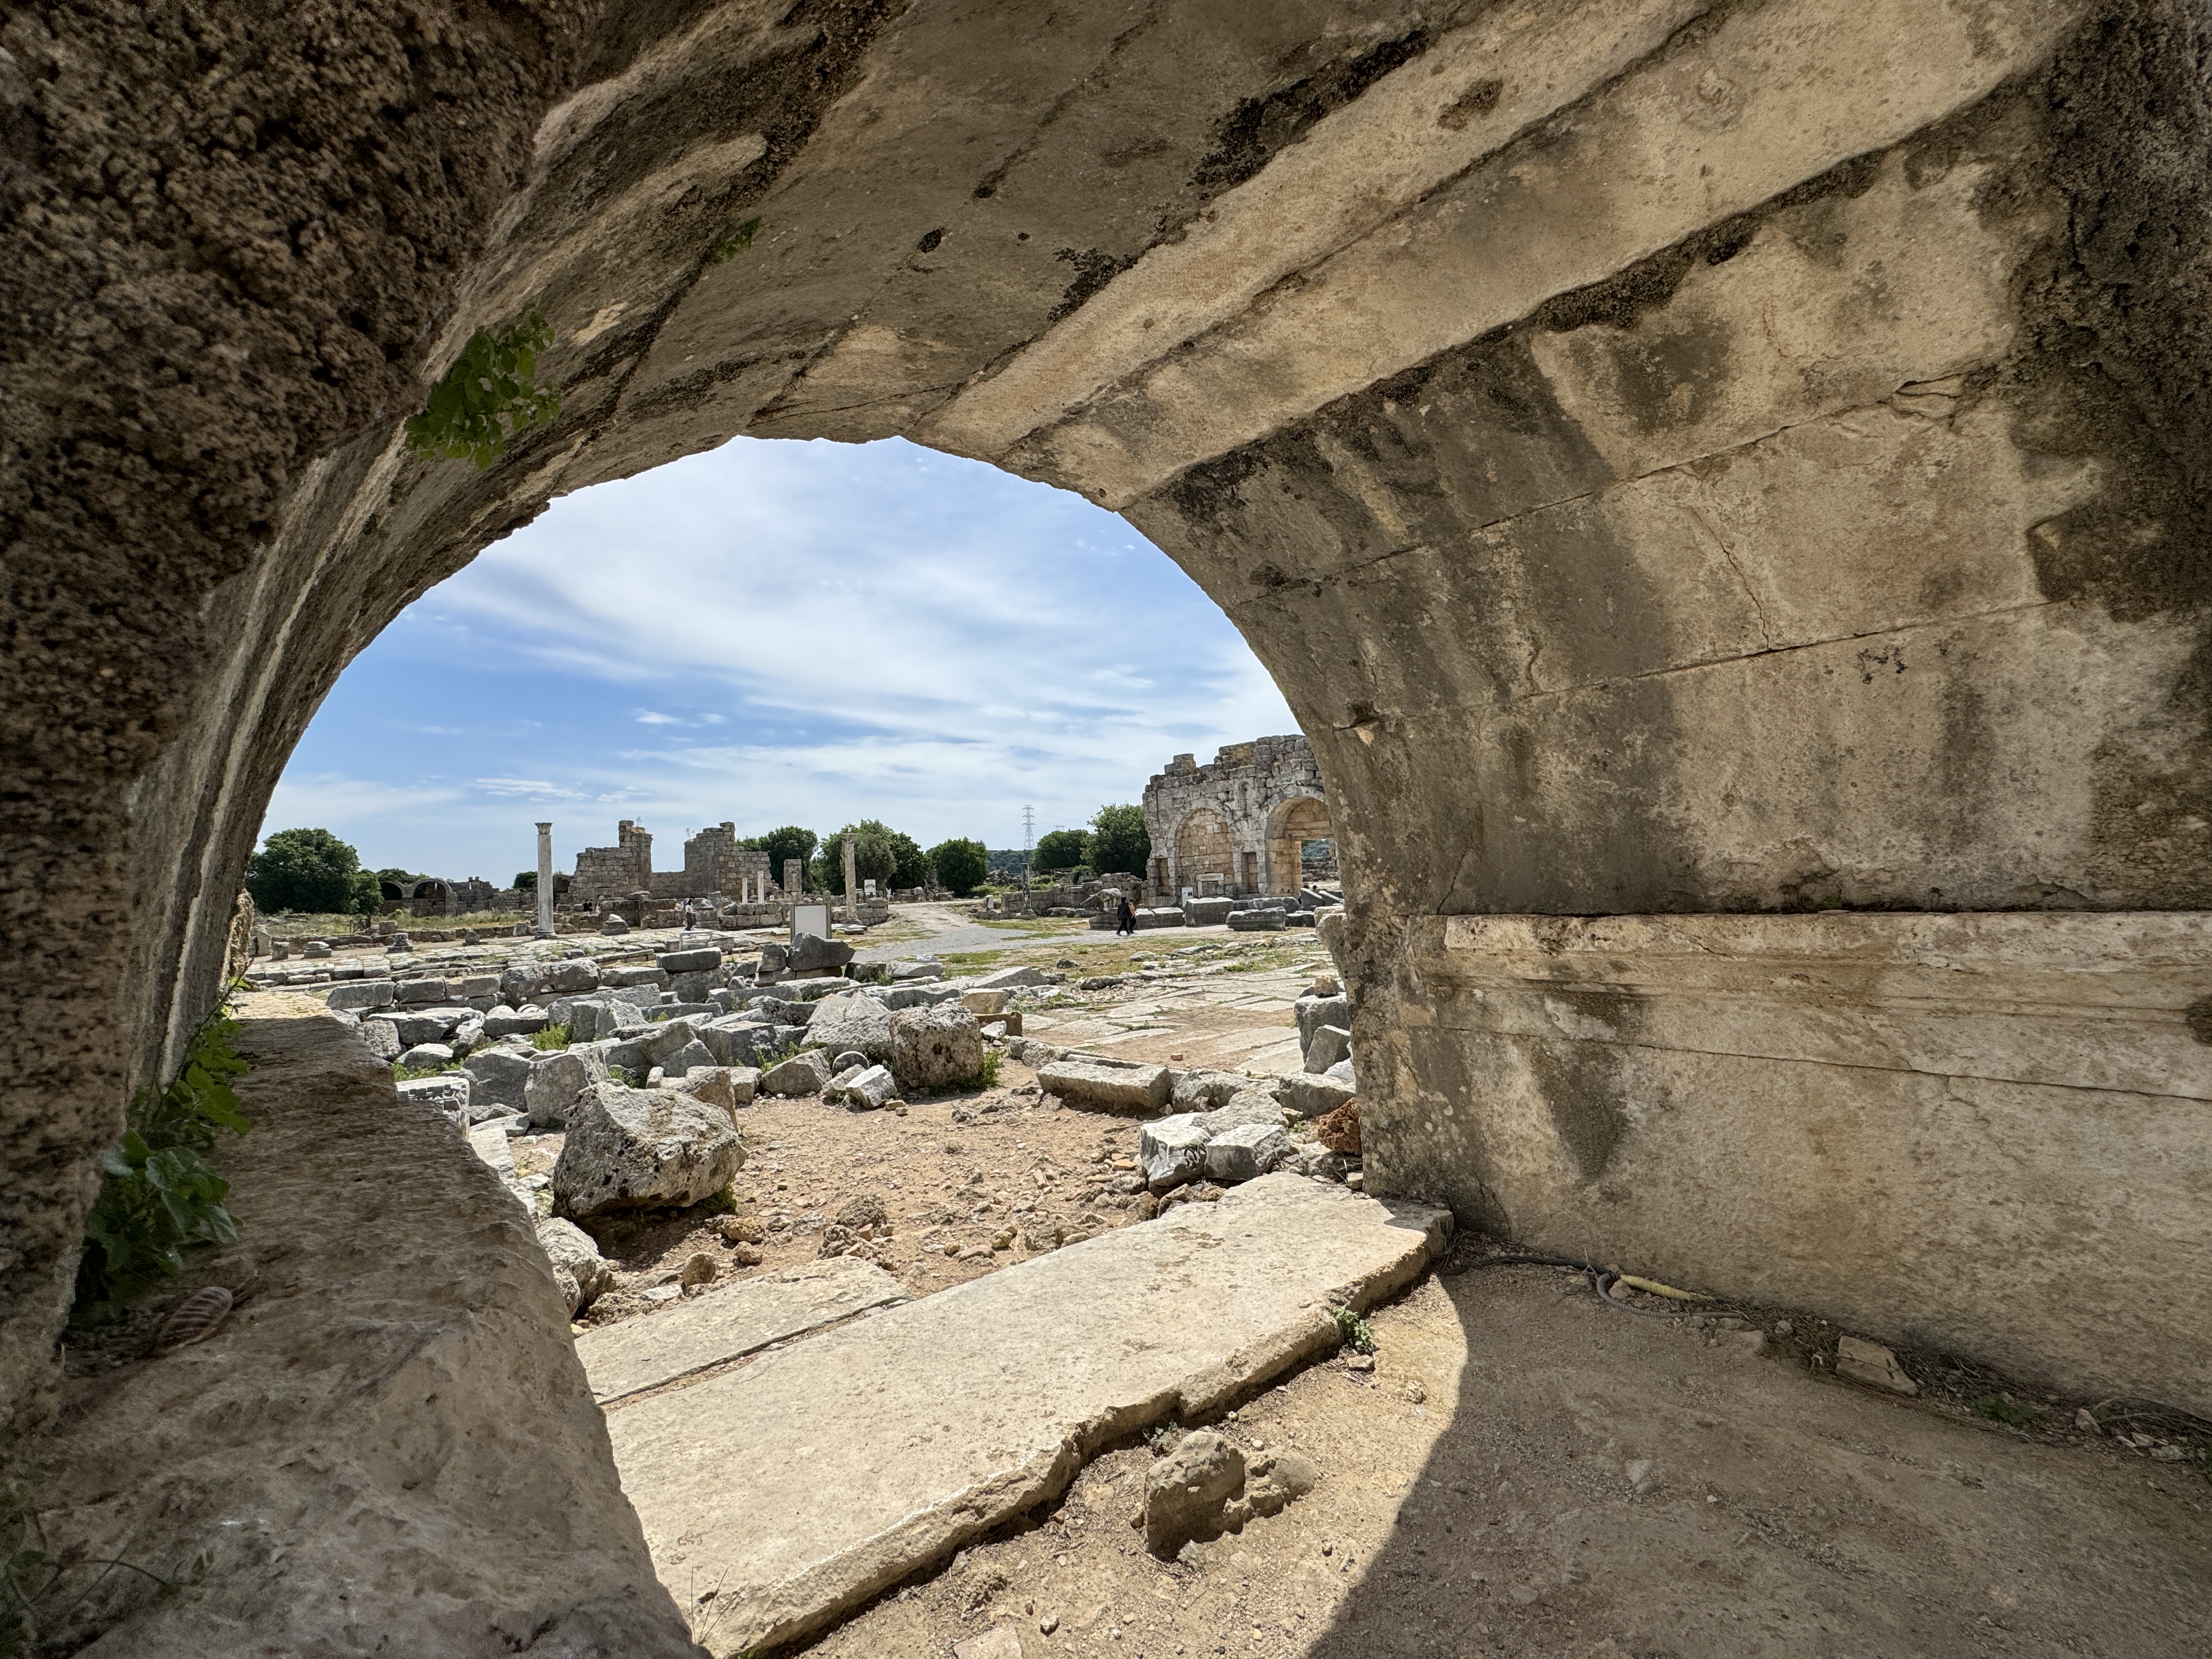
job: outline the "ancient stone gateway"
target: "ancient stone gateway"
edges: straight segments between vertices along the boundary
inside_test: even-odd
[[[1306,840],[1329,841],[1331,835],[1323,781],[1310,743],[1304,736],[1275,736],[1224,746],[1211,763],[1200,767],[1192,755],[1180,755],[1146,783],[1143,806],[1153,849],[1152,878],[1154,887],[1173,893],[1296,894],[1304,877],[1301,851]]]
[[[100,1148],[215,994],[238,878],[284,757],[343,665],[412,598],[562,494],[747,434],[914,440],[1076,489],[1130,518],[1225,607],[1285,690],[1326,779],[1349,902],[1339,948],[1357,1000],[1370,1180],[1515,1236],[1836,1314],[2076,1386],[2152,1395],[2203,1410],[2208,1282],[2208,746],[2206,118],[2200,14],[2174,0],[1548,0],[1515,8],[1367,0],[1216,9],[799,3],[638,9],[367,8],[325,40],[315,14],[222,9],[226,31],[21,11],[5,26],[7,379],[7,1028],[0,1412],[23,1413],[46,1365]],[[488,469],[408,456],[399,426],[472,333],[538,310],[555,333],[541,364],[562,409]]]

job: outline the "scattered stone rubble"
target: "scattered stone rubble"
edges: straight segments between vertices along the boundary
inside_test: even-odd
[[[994,1047],[1038,1071],[1024,1097],[1038,1105],[1138,1119],[1138,1146],[1100,1170],[1097,1203],[1149,1216],[1177,1203],[1217,1201],[1227,1189],[1279,1170],[1358,1187],[1360,1172],[1349,1004],[1334,979],[1320,978],[1294,1006],[1306,1070],[1279,1078],[1139,1063],[1019,1036],[1021,1011],[1060,999],[1066,975],[1028,964],[952,980],[934,959],[856,964],[850,943],[805,935],[763,945],[725,934],[686,934],[648,959],[581,957],[560,941],[514,941],[390,960],[379,977],[342,958],[319,967],[329,1006],[398,1070],[400,1097],[447,1115],[533,1215],[572,1316],[582,1312],[613,1283],[613,1273],[575,1221],[641,1209],[696,1206],[720,1194],[745,1164],[742,1114],[761,1095],[815,1099],[850,1112],[905,1111],[907,1099],[975,1086]],[[848,1206],[822,1229],[820,1255],[873,1257],[891,1235],[879,1200]],[[1103,1231],[1103,1218],[1009,1216],[988,1248],[1049,1251]],[[544,1131],[563,1135],[551,1173],[517,1176],[510,1138]],[[712,1280],[715,1264],[706,1257],[696,1284],[679,1273],[653,1296],[690,1295]],[[1091,988],[1161,977],[1145,966]],[[542,1033],[565,1027],[568,1046],[541,1049]],[[762,1241],[732,1241],[743,1266]]]

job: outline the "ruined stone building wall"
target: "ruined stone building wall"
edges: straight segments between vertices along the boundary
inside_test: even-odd
[[[1300,842],[1331,839],[1327,799],[1311,745],[1303,734],[1263,738],[1220,748],[1213,762],[1200,767],[1191,755],[1181,755],[1146,785],[1143,805],[1152,849],[1149,877],[1156,889],[1242,895],[1294,893],[1301,884]]]
[[[739,846],[733,823],[726,821],[686,839],[683,870],[653,873],[648,890],[657,898],[703,897],[712,894],[735,897],[747,878],[769,878],[769,856],[763,850]]]
[[[604,898],[623,897],[635,892],[653,890],[652,835],[633,821],[623,819],[618,824],[618,844],[611,848],[587,848],[579,852],[568,900],[574,904],[589,904]]]

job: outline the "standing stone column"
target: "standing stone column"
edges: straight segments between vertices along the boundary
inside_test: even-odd
[[[552,826],[550,822],[538,822],[538,826],[537,935],[542,938],[554,938],[553,906],[555,884],[551,835]]]
[[[846,916],[847,922],[858,922],[857,907],[859,893],[854,841],[850,835],[842,839],[842,863],[847,900]]]
[[[804,862],[797,859],[785,859],[782,865],[783,896],[787,902],[794,902],[803,891]]]

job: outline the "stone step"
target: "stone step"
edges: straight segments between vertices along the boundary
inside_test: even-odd
[[[794,1640],[1060,1491],[1097,1449],[1158,1422],[1199,1420],[1340,1340],[1331,1304],[1363,1309],[1409,1283],[1445,1243],[1450,1217],[1439,1208],[1374,1200],[1287,1174],[1238,1187],[1215,1204],[1193,1204],[763,1355],[745,1366],[609,1408],[608,1424],[624,1487],[642,1521],[658,1572],[691,1619],[694,1636],[720,1658]]]
[[[605,1405],[707,1370],[848,1317],[908,1300],[906,1291],[882,1268],[853,1257],[838,1257],[720,1287],[656,1313],[583,1333],[574,1344],[596,1399]]]

